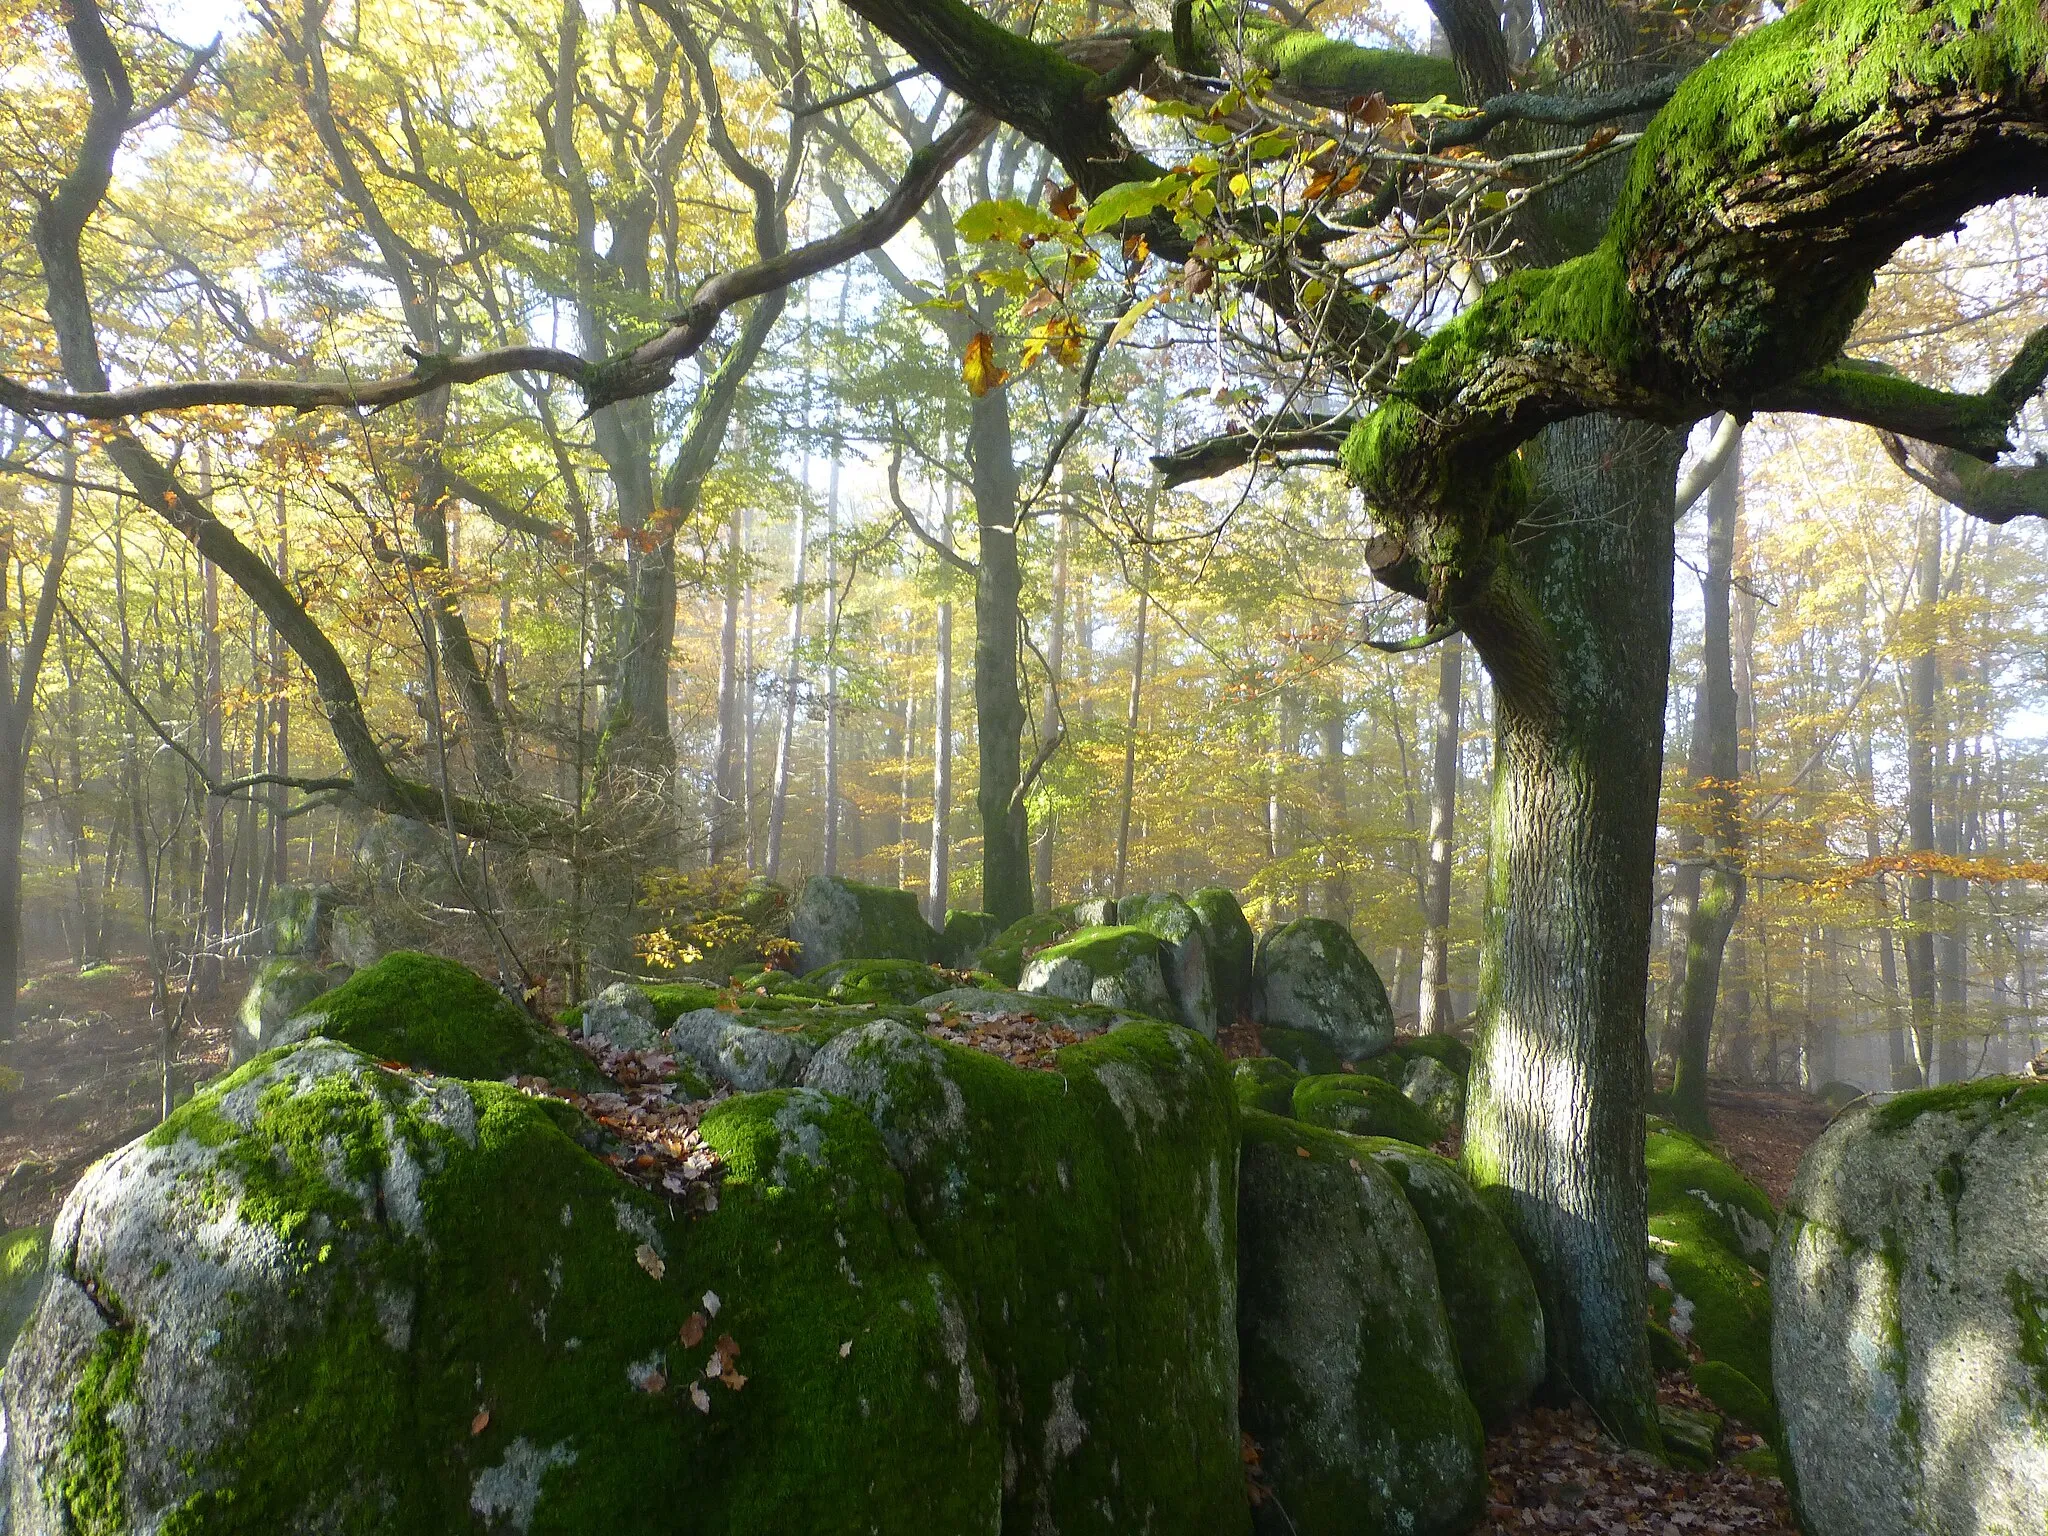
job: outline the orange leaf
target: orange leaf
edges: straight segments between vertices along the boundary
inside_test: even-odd
[[[680,1330],[680,1341],[686,1347],[693,1348],[702,1341],[708,1326],[708,1320],[702,1312],[695,1312],[686,1319]]]
[[[470,1430],[472,1437],[479,1435],[488,1427],[491,1417],[488,1407],[479,1410],[472,1420]]]
[[[1051,197],[1049,207],[1054,216],[1064,221],[1071,222],[1079,215],[1078,188],[1071,183],[1058,188]]]
[[[985,396],[1006,381],[1009,375],[995,360],[993,339],[989,332],[976,332],[969,344],[963,359],[962,375],[969,392],[977,398]]]

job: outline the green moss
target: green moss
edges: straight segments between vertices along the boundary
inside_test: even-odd
[[[811,1082],[865,1106],[903,1175],[914,1221],[933,1257],[957,1280],[990,1364],[1005,1435],[1004,1529],[1055,1529],[1069,1536],[1112,1531],[1243,1531],[1247,1518],[1235,1429],[1235,1208],[1232,1198],[1238,1112],[1225,1062],[1201,1037],[1174,1026],[1143,1022],[1060,1051],[1055,1072],[1034,1072],[883,1024],[844,1038],[812,1065]]]
[[[900,958],[932,963],[940,960],[941,936],[926,922],[913,892],[826,876],[809,877],[789,910],[789,937],[802,947],[805,967],[814,970],[841,960]]]
[[[598,1087],[603,1081],[582,1053],[535,1022],[475,973],[453,960],[401,950],[358,973],[322,998],[311,1033],[353,1046],[371,1056],[454,1077],[491,1080],[526,1074],[569,1085]]]
[[[1776,1409],[1769,1394],[1736,1368],[1721,1360],[1706,1360],[1689,1366],[1694,1382],[1722,1413],[1739,1421],[1776,1444],[1782,1444],[1782,1431]]]
[[[1711,1228],[1689,1213],[1652,1216],[1648,1226],[1655,1255],[1662,1261],[1676,1294],[1692,1305],[1689,1336],[1709,1359],[1723,1360],[1768,1390],[1772,1379],[1770,1353],[1771,1299],[1766,1276],[1721,1246]],[[1668,1318],[1671,1298],[1661,1298],[1660,1313]]]
[[[939,991],[947,985],[946,979],[930,964],[902,959],[846,960],[810,973],[803,981],[834,1001],[909,1004]]]
[[[1873,1129],[1882,1132],[1897,1132],[1907,1128],[1924,1113],[1945,1113],[1980,1118],[2005,1112],[2032,1113],[2048,1107],[2048,1081],[2009,1076],[1982,1078],[1898,1094],[1871,1110]]]
[[[1260,1039],[1268,1053],[1307,1075],[1324,1075],[1338,1072],[1341,1064],[1335,1049],[1321,1036],[1306,1031],[1268,1024],[1260,1027]]]
[[[1232,1082],[1240,1107],[1246,1110],[1257,1110],[1285,1117],[1291,1116],[1293,1092],[1302,1075],[1293,1065],[1271,1056],[1236,1060],[1232,1065]]]
[[[64,1513],[68,1529],[78,1536],[125,1536],[129,1529],[125,1488],[127,1449],[123,1430],[116,1421],[117,1411],[136,1397],[136,1375],[149,1343],[146,1329],[123,1322],[102,1333],[85,1361],[71,1396],[72,1430],[59,1454],[56,1502]],[[98,1297],[101,1307],[115,1309],[112,1297]]]
[[[1660,1403],[1656,1412],[1665,1455],[1675,1466],[1700,1471],[1710,1470],[1716,1462],[1722,1421],[1718,1416],[1667,1403]]]
[[[1362,1140],[1374,1162],[1394,1178],[1426,1232],[1468,1395],[1488,1426],[1497,1425],[1528,1401],[1543,1378],[1546,1365],[1545,1330],[1541,1304],[1527,1266],[1503,1222],[1449,1161],[1401,1141]]]
[[[983,946],[977,964],[1010,988],[1019,985],[1024,964],[1031,955],[1066,938],[1080,926],[1071,905],[1020,918]]]
[[[1443,1137],[1443,1130],[1429,1114],[1410,1101],[1397,1087],[1373,1075],[1343,1073],[1305,1077],[1296,1084],[1293,1095],[1293,1116],[1300,1121],[1357,1136],[1388,1137],[1426,1147]]]
[[[1645,1328],[1652,1365],[1659,1371],[1689,1370],[1693,1362],[1686,1346],[1671,1330],[1655,1320],[1646,1322]]]
[[[1303,95],[1321,103],[1339,105],[1352,98],[1381,94],[1389,103],[1420,103],[1439,96],[1462,103],[1462,86],[1451,60],[1413,51],[1368,48],[1309,28],[1289,28],[1227,0],[1201,0],[1193,7],[1194,59],[1182,61],[1183,67],[1207,73],[1214,57],[1241,50],[1248,61],[1270,72],[1283,93]]]
[[[978,965],[980,951],[1003,931],[1003,924],[990,913],[955,909],[947,914],[940,947],[942,963],[952,967],[968,967]]]
[[[1232,1026],[1250,1013],[1252,978],[1256,947],[1254,935],[1235,893],[1224,887],[1207,887],[1186,898],[1203,928],[1219,1020],[1224,1027]]]
[[[1649,1121],[1645,1142],[1645,1160],[1649,1183],[1647,1209],[1649,1216],[1684,1216],[1731,1254],[1759,1263],[1768,1257],[1779,1217],[1764,1192],[1697,1138],[1661,1121]]]

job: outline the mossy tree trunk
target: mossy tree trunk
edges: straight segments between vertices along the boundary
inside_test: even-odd
[[[1018,485],[1006,391],[998,388],[972,401],[967,444],[979,543],[975,588],[974,688],[979,758],[977,804],[983,836],[982,908],[1007,926],[1032,910],[1032,863],[1026,808],[1019,794],[1025,716],[1018,669],[1022,577],[1017,541]]]
[[[1655,1444],[1653,1383],[1643,1334],[1646,1252],[1642,1112],[1647,1086],[1644,1010],[1672,595],[1671,497],[1680,438],[1673,431],[1595,416],[1550,429],[1537,448],[1538,536],[1521,545],[1514,582],[1522,600],[1478,610],[1466,627],[1495,677],[1497,746],[1491,834],[1492,865],[1465,1159],[1476,1185],[1491,1192],[1531,1264],[1548,1316],[1552,1379],[1585,1397],[1611,1430],[1630,1443]]]

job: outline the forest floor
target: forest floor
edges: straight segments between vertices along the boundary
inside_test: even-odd
[[[152,1015],[150,974],[144,959],[131,956],[82,972],[67,963],[31,975],[22,991],[20,1023],[14,1039],[0,1043],[0,1075],[13,1090],[0,1092],[0,1229],[48,1221],[78,1178],[93,1161],[151,1128],[160,1116],[162,1080],[160,1025]],[[174,1079],[182,1098],[194,1084],[226,1066],[229,1025],[247,983],[245,967],[231,961],[213,998],[195,1001],[194,1015],[174,1045]]]

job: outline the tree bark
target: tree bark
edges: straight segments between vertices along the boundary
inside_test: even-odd
[[[1426,1034],[1450,1034],[1457,1024],[1449,982],[1448,953],[1463,684],[1463,639],[1454,634],[1440,646],[1434,732],[1427,873],[1426,877],[1418,1028]]]
[[[1689,771],[1700,814],[1698,855],[1701,878],[1688,918],[1684,978],[1678,994],[1672,1110],[1676,1122],[1700,1135],[1711,1135],[1706,1090],[1714,1017],[1727,941],[1740,914],[1746,893],[1742,815],[1738,786],[1739,726],[1731,647],[1731,595],[1735,542],[1741,504],[1741,449],[1739,439],[1707,496],[1707,563],[1703,586],[1703,643]]]
[[[787,807],[801,676],[801,650],[803,639],[804,591],[807,574],[807,505],[802,497],[797,500],[792,538],[793,597],[788,632],[782,706],[768,826],[765,873],[770,881],[780,878]]]
[[[967,445],[979,538],[975,600],[974,694],[979,762],[977,802],[983,837],[982,907],[1005,925],[1029,914],[1032,906],[1032,867],[1027,810],[1019,795],[1025,715],[1018,671],[1022,577],[1017,541],[1018,491],[1007,390],[998,388],[972,401]]]
[[[928,876],[927,917],[934,929],[943,929],[950,899],[950,818],[952,809],[953,723],[952,694],[953,606],[950,598],[941,598],[936,616],[935,653],[933,782],[933,807]],[[951,546],[953,526],[953,488],[949,481],[945,494],[945,509],[939,535],[942,545]]]
[[[739,640],[744,555],[741,506],[735,505],[728,518],[721,622],[717,733],[715,742],[707,848],[709,862],[715,865],[727,861],[740,837],[741,790],[737,781],[740,767],[740,738],[745,728]]]
[[[1529,1261],[1545,1306],[1553,1379],[1587,1399],[1608,1429],[1632,1445],[1657,1443],[1653,1384],[1643,1330],[1647,1252],[1642,1118],[1647,1089],[1644,1008],[1671,617],[1673,546],[1670,514],[1679,444],[1675,433],[1597,416],[1551,428],[1540,442],[1538,535],[1523,544],[1507,602],[1473,608],[1467,630],[1495,678],[1497,746],[1485,960],[1465,1148],[1467,1173],[1494,1198]],[[1541,615],[1511,601],[1524,593],[1545,594]],[[1532,645],[1550,664],[1530,666]]]
[[[1061,693],[1067,613],[1070,535],[1067,516],[1063,513],[1055,519],[1050,630],[1045,655],[1048,670],[1041,714],[1041,751],[1050,746],[1062,732]],[[1049,909],[1053,904],[1054,847],[1057,823],[1056,815],[1048,809],[1042,816],[1034,846],[1034,882],[1040,906]]]
[[[1910,851],[1922,854],[1935,853],[1934,801],[1935,705],[1939,687],[1938,622],[1941,582],[1941,531],[1939,513],[1930,511],[1921,530],[1917,572],[1919,595],[1915,618],[1918,633],[1909,671],[1907,708],[1908,756],[1907,832]],[[1921,1083],[1935,1082],[1937,999],[1934,936],[1936,919],[1932,873],[1923,868],[1914,870],[1907,879],[1908,929],[1904,943],[1917,1072]]]

